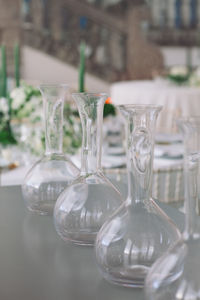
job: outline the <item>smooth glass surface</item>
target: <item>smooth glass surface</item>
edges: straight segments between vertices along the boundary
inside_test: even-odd
[[[186,221],[185,229],[179,241],[154,264],[146,279],[146,299],[155,300],[166,300],[170,299],[177,300],[200,300],[200,278],[199,274],[200,266],[200,217],[198,216],[199,210],[199,189],[200,139],[200,117],[186,119],[180,120],[179,119],[178,124],[184,136],[185,152],[184,172],[185,180],[185,199]]]
[[[143,287],[146,275],[149,269],[158,257],[160,257],[179,236],[179,231],[166,214],[159,208],[151,197],[152,162],[154,141],[154,131],[156,119],[161,107],[140,105],[124,105],[119,107],[126,121],[127,141],[127,158],[128,180],[128,196],[125,202],[115,213],[102,227],[97,236],[96,243],[96,256],[98,265],[103,277],[112,283],[125,286],[136,287]]]
[[[72,95],[77,104],[82,124],[82,143],[81,174],[72,184],[61,193],[56,203],[54,211],[54,218],[56,230],[62,239],[81,245],[93,245],[97,234],[102,225],[108,218],[122,203],[122,196],[109,180],[103,175],[101,168],[102,128],[103,112],[103,108],[107,95],[102,93],[98,94],[90,93],[76,93]]]
[[[79,170],[63,152],[62,146],[63,136],[63,105],[66,97],[67,87],[66,85],[44,85],[39,87],[43,97],[45,121],[45,148],[46,148],[44,156],[34,164],[27,174],[22,185],[22,191],[26,206],[30,210],[42,214],[47,214],[52,215],[55,203],[60,194],[79,174]]]

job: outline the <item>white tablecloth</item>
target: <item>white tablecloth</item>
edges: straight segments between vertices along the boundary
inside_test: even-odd
[[[154,166],[153,187],[152,192],[154,198],[159,199],[163,202],[181,202],[183,199],[183,187],[182,164],[182,159],[176,159],[154,158]],[[3,170],[0,176],[0,186],[21,185],[26,174],[30,168],[30,164],[25,166],[21,166],[15,169],[11,170]],[[114,179],[114,184],[120,189],[125,198],[127,194],[127,185],[126,168],[116,168],[114,169],[105,169],[106,174],[111,180]]]
[[[1,183],[0,181],[0,186],[19,185],[21,185],[26,174],[30,168],[32,166],[28,165],[25,165],[27,166],[21,166],[17,168],[12,170],[8,170],[2,171],[2,174],[0,175]],[[155,159],[154,162],[154,171],[156,172],[168,169],[175,169],[178,167],[182,166],[182,160],[178,159],[171,160],[167,159]]]
[[[166,81],[133,81],[121,82],[115,83],[111,85],[111,98],[114,104],[149,104],[156,104],[163,105],[163,109],[158,119],[157,124],[157,131],[162,132],[167,132],[171,133],[176,131],[176,126],[175,121],[178,117],[185,116],[195,116],[200,115],[200,88],[189,87],[183,86],[177,86],[170,84]]]

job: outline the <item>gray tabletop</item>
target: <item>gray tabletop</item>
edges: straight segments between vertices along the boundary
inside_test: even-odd
[[[143,290],[139,289],[123,288],[111,285],[103,279],[98,271],[95,261],[93,248],[69,245],[63,242],[58,236],[55,231],[52,218],[45,216],[39,216],[29,213],[26,209],[23,202],[20,187],[1,187],[0,190],[0,300],[80,300],[123,300],[144,300]],[[183,218],[182,214],[173,209],[162,204],[163,208],[174,220],[181,229],[183,228]]]

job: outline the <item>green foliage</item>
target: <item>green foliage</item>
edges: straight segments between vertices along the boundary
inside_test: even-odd
[[[63,143],[64,149],[67,149],[68,153],[69,153],[73,154],[76,150],[76,149],[80,148],[82,141],[81,125],[78,112],[77,110],[72,108],[72,107],[69,103],[65,103],[64,108],[64,112],[63,137]]]
[[[5,97],[7,96],[7,74],[6,57],[6,50],[4,45],[2,45],[1,48],[1,62],[2,78],[2,96]]]
[[[85,71],[85,43],[83,42],[81,42],[80,49],[80,58],[79,75],[79,92],[84,92],[85,89],[84,88]]]
[[[2,70],[0,67],[0,97],[3,97],[3,81],[2,78],[3,80]]]
[[[26,84],[20,84],[20,58],[19,45],[15,45],[14,50],[14,56],[15,78],[16,88],[9,93],[7,90],[7,76],[6,53],[6,49],[3,44],[0,48],[1,55],[0,68],[0,144],[6,145],[9,144],[14,144],[20,141],[19,137],[20,133],[20,127],[28,125],[29,135],[24,143],[26,149],[29,149],[38,155],[44,148],[44,132],[41,128],[42,120],[44,116],[43,112],[42,99],[40,91]],[[69,152],[73,153],[75,149],[80,147],[82,138],[81,135],[81,128],[79,116],[77,110],[73,110],[69,104],[64,105],[64,121],[63,132],[64,130],[63,138],[64,148]],[[85,43],[81,43],[80,52],[79,91],[84,92],[85,59]]]
[[[16,144],[16,141],[11,130],[9,122],[7,122],[2,130],[0,130],[0,143],[4,145],[15,144]]]
[[[185,84],[188,82],[190,76],[188,75],[174,75],[170,74],[166,77],[168,77],[168,79],[176,84],[180,85]]]
[[[104,105],[104,110],[103,114],[104,118],[108,116],[109,115],[115,116],[116,114],[116,110],[114,105],[110,103]]]

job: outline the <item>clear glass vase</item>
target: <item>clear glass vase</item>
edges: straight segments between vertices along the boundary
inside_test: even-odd
[[[121,194],[118,191],[113,185],[103,174],[101,168],[102,131],[103,111],[104,103],[108,95],[102,93],[98,94],[90,93],[74,93],[72,95],[78,107],[82,125],[82,137],[81,172],[80,177],[74,181],[72,185],[64,190],[57,200],[54,211],[54,218],[56,230],[63,240],[67,240],[80,245],[93,245],[97,234],[102,225],[115,210],[119,207],[122,202]]]
[[[161,256],[174,241],[178,239],[179,235],[179,231],[176,227],[163,211],[159,208],[151,197],[152,162],[154,142],[154,132],[156,120],[158,113],[162,107],[147,105],[123,105],[119,107],[125,119],[126,123],[127,141],[127,159],[128,181],[128,196],[125,202],[107,222],[102,227],[97,236],[96,243],[96,257],[99,268],[104,278],[112,283],[125,286],[136,287],[142,287],[144,284],[144,280],[149,269],[156,259]]]
[[[46,148],[44,156],[34,164],[27,174],[22,185],[22,191],[26,206],[30,210],[45,215],[52,215],[55,203],[60,193],[78,176],[80,172],[67,156],[63,154],[62,144],[63,140],[63,106],[66,95],[68,89],[67,85],[61,84],[63,85],[43,85],[39,87],[43,97],[45,121],[45,148]]]
[[[200,117],[196,117],[194,118],[183,119],[178,121],[178,125],[183,133],[185,148],[184,170],[185,186],[185,204],[186,216],[185,229],[179,241],[164,254],[152,267],[146,279],[146,299],[157,300],[167,300],[171,299],[176,300],[200,300],[200,217],[198,216],[199,208],[199,196],[200,160]]]

